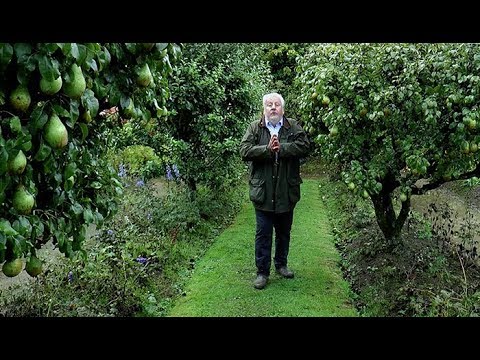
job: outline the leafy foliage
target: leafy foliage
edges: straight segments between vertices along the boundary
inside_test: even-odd
[[[212,188],[221,189],[237,182],[243,168],[238,156],[238,144],[249,121],[255,117],[261,104],[261,98],[268,82],[269,71],[251,46],[240,44],[187,44],[184,49],[184,56],[178,67],[174,70],[171,89],[171,100],[167,105],[171,112],[167,118],[167,131],[172,136],[175,157],[174,162],[191,190],[196,191],[198,184],[204,184]]]
[[[143,186],[132,186],[126,187],[117,213],[84,244],[89,257],[74,256],[72,262],[62,259],[49,263],[48,270],[24,292],[0,292],[1,314],[8,316],[165,316],[176,298],[185,294],[185,281],[196,266],[196,262],[215,238],[234,218],[244,197],[240,188],[232,188],[225,192],[219,193],[200,187],[196,202],[190,202],[188,192],[182,184],[168,183],[164,193],[160,194],[153,182],[148,182]]]
[[[300,63],[298,81],[302,87],[300,103],[306,122],[306,130],[314,136],[325,158],[341,167],[343,180],[354,193],[372,199],[375,208],[377,221],[386,239],[393,245],[399,241],[398,237],[409,212],[411,194],[420,194],[452,179],[469,178],[480,173],[480,156],[478,151],[480,136],[477,125],[478,109],[480,105],[480,77],[476,75],[480,67],[480,47],[475,44],[331,44],[312,46]],[[394,192],[398,187],[402,206],[399,215],[395,213],[393,204]]]
[[[286,104],[286,116],[301,119],[300,113],[297,101],[299,89],[298,84],[294,81],[296,77],[297,73],[296,69],[298,60],[304,55],[309,44],[294,43],[276,43],[272,44],[265,44],[263,51],[263,58],[269,65],[272,76],[272,81],[268,88],[279,93],[284,97]]]
[[[35,255],[35,250],[52,238],[62,252],[68,257],[81,248],[88,225],[92,223],[100,225],[117,210],[116,196],[121,193],[121,186],[114,170],[102,159],[109,143],[108,128],[116,126],[114,122],[99,115],[105,110],[117,106],[122,112],[135,102],[132,114],[135,118],[148,119],[163,109],[168,93],[167,75],[173,70],[169,59],[176,59],[181,49],[173,44],[158,44],[41,43],[1,43],[0,49],[0,261],[8,261],[28,255]],[[20,187],[26,196],[16,202],[12,201]],[[26,155],[26,165],[22,171],[22,159],[16,160],[20,150]],[[34,198],[33,206],[25,206],[30,204],[30,195]]]

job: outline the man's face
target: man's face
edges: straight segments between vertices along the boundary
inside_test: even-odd
[[[283,116],[284,113],[283,108],[281,104],[280,98],[279,98],[275,96],[270,96],[272,97],[267,98],[264,104],[264,113],[266,121],[269,121],[274,124],[278,123]]]

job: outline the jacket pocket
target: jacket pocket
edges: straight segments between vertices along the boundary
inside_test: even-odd
[[[300,178],[289,178],[288,181],[289,186],[288,187],[288,195],[290,203],[295,203],[299,201],[301,196],[300,187],[301,182],[302,184],[302,179]]]
[[[255,179],[255,178],[250,180],[250,199],[252,202],[260,204],[264,202],[265,198],[265,180],[263,179]]]

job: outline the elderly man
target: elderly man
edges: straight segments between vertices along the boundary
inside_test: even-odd
[[[297,121],[284,116],[284,99],[279,93],[270,93],[263,96],[263,114],[262,118],[251,123],[242,139],[240,146],[240,153],[242,160],[250,162],[249,195],[255,209],[256,217],[255,258],[257,270],[257,276],[254,282],[255,289],[263,289],[267,284],[270,274],[272,247],[273,229],[275,229],[275,248],[274,263],[277,273],[286,278],[294,278],[294,273],[287,266],[294,207],[300,198],[300,185],[302,181],[300,175],[300,158],[305,157],[309,150],[309,141],[305,132]]]

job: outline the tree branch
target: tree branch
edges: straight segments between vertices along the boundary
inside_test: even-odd
[[[428,182],[423,185],[420,187],[413,187],[412,190],[412,194],[419,195],[421,195],[430,190],[437,188],[443,184],[450,181],[446,181],[442,179],[439,179],[433,182]],[[455,180],[463,180],[468,179],[474,176],[480,177],[480,163],[475,169],[469,172],[463,174],[457,177]],[[428,178],[427,181],[429,181]]]

